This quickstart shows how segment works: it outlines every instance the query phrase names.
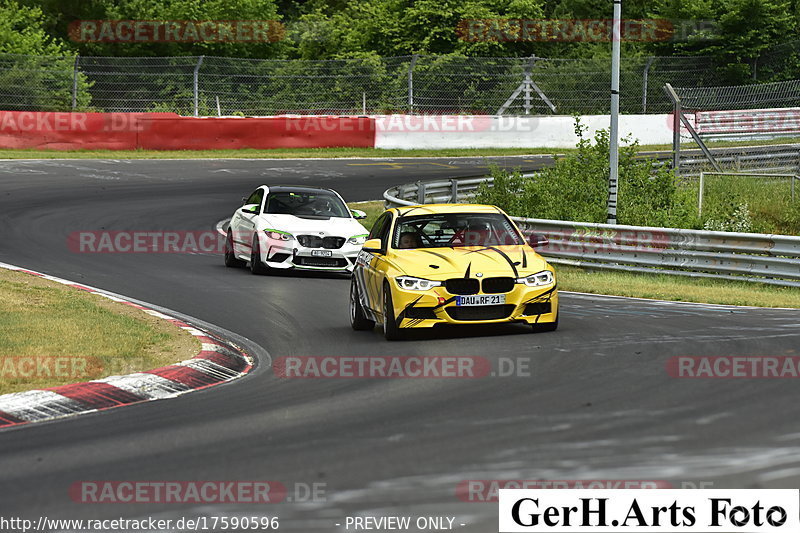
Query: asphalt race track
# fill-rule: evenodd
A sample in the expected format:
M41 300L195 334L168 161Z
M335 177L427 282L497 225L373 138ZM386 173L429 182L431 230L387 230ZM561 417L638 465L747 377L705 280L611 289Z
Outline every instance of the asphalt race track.
M266 350L253 374L234 383L167 400L0 431L0 515L60 518L219 515L264 515L281 517L281 529L308 533L342 531L346 515L453 516L460 531L486 533L497 530L497 504L461 501L455 494L460 481L501 479L556 480L594 479L667 481L677 488L705 483L708 488L796 488L800 474L800 409L796 382L791 379L675 379L664 370L669 357L684 355L800 355L800 318L796 311L740 309L563 294L561 326L557 333L531 334L521 326L442 331L388 344L378 332L352 332L347 318L347 278L308 275L253 276L246 270L225 269L220 256L209 254L82 254L69 251L66 243L69 232L89 230L209 230L233 212L243 197L259 184L314 184L335 188L349 201L377 199L388 186L418 179L480 174L483 160L417 160L255 161L243 160L151 161L2 161L0 169L0 260L102 288L185 313L243 336ZM256 480L277 480L289 487L324 483L325 497L300 504L197 506L158 504L78 504L69 499L69 485L84 480ZM475 355L498 361L529 361L531 375L474 379L279 379L273 375L268 356ZM502 164L534 169L548 160L504 158Z

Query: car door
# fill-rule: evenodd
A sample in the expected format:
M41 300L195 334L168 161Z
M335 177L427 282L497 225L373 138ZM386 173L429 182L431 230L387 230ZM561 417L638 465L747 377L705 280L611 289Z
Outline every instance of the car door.
M255 230L256 220L260 213L261 206L264 195L264 188L257 189L246 199L244 203L234 214L231 221L231 229L234 231L233 236L234 247L237 253L249 255L252 245L252 237Z
M380 239L382 244L382 252L369 253L361 252L368 255L359 270L360 276L359 280L362 293L362 304L372 311L381 313L382 284L385 274L385 255L388 245L388 237L392 224L392 213L388 212L382 215L375 223L367 239Z

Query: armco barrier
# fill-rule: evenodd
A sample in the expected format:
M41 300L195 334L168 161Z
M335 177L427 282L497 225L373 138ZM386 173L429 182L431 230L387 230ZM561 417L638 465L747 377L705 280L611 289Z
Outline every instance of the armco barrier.
M764 234L721 232L666 228L601 224L512 217L524 232L547 235L550 244L537 249L553 263L580 266L588 268L643 272L682 276L727 279L785 286L800 287L800 237ZM387 207L407 206L428 203L466 201L485 178L470 178L420 182L392 187L383 194Z
M203 118L183 117L170 113L64 113L0 111L0 148L31 148L65 150L88 149L128 150L139 149L165 150L305 148L332 147L374 147L375 120L367 117L325 116L294 116L251 118Z
M579 140L575 132L575 119L571 116L501 116L479 115L384 115L375 117L376 123L375 147L383 149L425 149L476 148L573 148ZM620 133L622 137L630 135L642 144L669 144L672 139L670 115L620 115ZM587 115L581 117L582 124L588 128L585 138L593 138L597 130L610 128L610 115Z
M95 113L0 111L0 147L12 149L44 149L65 150L88 149L129 150L138 148L137 140L140 134L147 134L146 129L149 125L142 119L159 117L166 118L180 118L175 113Z
M417 115L339 116L300 115L267 117L185 117L170 113L109 113L0 111L0 148L93 149L204 149L350 147L371 147L387 149L418 149L539 147L562 148L574 147L578 140L574 127L574 118L568 116ZM754 111L699 112L689 116L702 135L733 135L742 139L771 132L776 135L799 131L800 111L792 108L768 112ZM654 115L621 115L620 120L621 135L630 135L642 144L669 144L672 139L672 120L670 114ZM588 130L585 137L592 138L598 129L609 128L609 115L588 115L580 118Z
M374 120L366 117L344 117L299 116L293 117L243 118L192 118L188 117L166 118L156 117L145 119L147 124L146 133L139 136L138 147L143 149L164 150L238 149L245 148L265 149L278 148L373 147L375 133Z

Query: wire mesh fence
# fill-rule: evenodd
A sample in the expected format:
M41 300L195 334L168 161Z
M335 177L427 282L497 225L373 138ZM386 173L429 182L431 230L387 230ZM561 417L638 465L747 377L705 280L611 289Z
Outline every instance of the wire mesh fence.
M682 176L698 176L702 172L752 172L776 175L781 173L800 174L800 118L800 79L777 82L736 86L666 88L673 90L674 109L681 118L682 126L678 128L673 127L673 169ZM709 143L714 141L770 141L768 146L755 146L709 149Z
M160 111L191 115L357 114L412 113L443 114L600 114L609 112L610 64L606 58L586 59L471 57L455 55L429 55L323 60L264 60L206 56L159 57L100 57L0 55L0 110L79 110L133 112ZM698 106L708 109L709 101L725 102L743 109L756 105L782 105L796 101L800 82L787 82L786 87L768 84L744 91L735 87L720 87L704 92L706 88L721 85L722 78L710 57L624 57L621 67L621 112L626 113L667 113L673 108L662 88L666 82L689 91L698 88ZM760 71L776 77L777 59L767 53Z
M262 60L204 56L162 57L100 57L0 55L0 108L7 110L54 111L77 110L131 112L159 111L201 115L350 114L416 113L445 114L465 113L518 115L537 114L608 113L609 104L610 68L606 59L576 59L465 57L456 55L383 57L334 60ZM672 106L661 89L665 82L687 87L713 85L717 80L708 57L647 57L623 60L621 110L626 113L670 112Z
M675 89L681 99L684 109L704 111L723 110L741 110L795 107L800 106L800 80L789 80L778 82L737 86L685 87L676 87Z

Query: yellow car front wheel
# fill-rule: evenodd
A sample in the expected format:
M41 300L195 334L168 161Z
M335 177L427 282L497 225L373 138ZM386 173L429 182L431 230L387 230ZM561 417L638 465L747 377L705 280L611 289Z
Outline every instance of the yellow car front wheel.
M533 333L544 332L549 332L557 330L559 322L559 316L557 313L555 322L531 324Z
M386 283L384 284L383 299L383 312L384 318L383 325L384 335L385 339L390 341L401 339L401 333L395 317L390 285Z

